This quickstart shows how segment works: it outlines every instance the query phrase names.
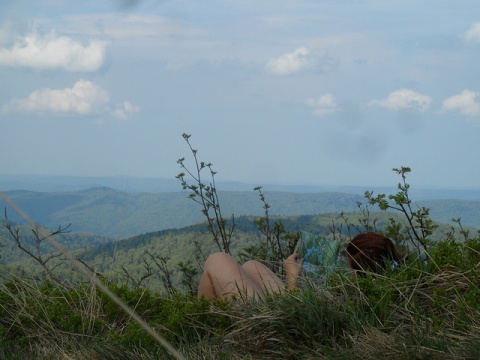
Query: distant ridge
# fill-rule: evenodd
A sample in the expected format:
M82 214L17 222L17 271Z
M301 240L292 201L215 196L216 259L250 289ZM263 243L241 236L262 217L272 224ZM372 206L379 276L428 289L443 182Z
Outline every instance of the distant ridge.
M42 192L76 191L104 187L131 193L144 192L149 193L172 192L182 191L179 180L172 178L146 178L126 176L95 177L38 175L18 174L20 175L0 174L0 191L24 190ZM264 191L270 191L308 193L335 192L363 195L365 191L390 194L396 191L395 186L387 187L327 185L277 184L253 184L230 181L217 181L217 190L228 191L251 191L257 186L262 186ZM480 200L480 188L416 188L413 184L411 190L412 198L418 200L454 199L461 200Z
M178 180L174 179L156 178L147 178L125 177L121 176L117 177L91 177L69 176L31 175L10 175L0 174L0 191L23 190L43 192L76 191L99 187L108 187L119 191L138 192L169 192L181 190Z

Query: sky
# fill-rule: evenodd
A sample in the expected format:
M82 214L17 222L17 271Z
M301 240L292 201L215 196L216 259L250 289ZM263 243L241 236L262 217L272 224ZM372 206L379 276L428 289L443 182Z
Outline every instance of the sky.
M187 166L193 167L192 157L182 134L187 133L200 161L212 162L217 181L241 181L261 186L267 184L390 186L400 181L391 169L407 165L412 171L408 178L411 185L426 188L480 188L480 1L438 1L330 0L261 1L239 0L148 0L60 1L0 0L0 174L29 174L83 176L113 176L174 178L181 170L176 160L185 156Z

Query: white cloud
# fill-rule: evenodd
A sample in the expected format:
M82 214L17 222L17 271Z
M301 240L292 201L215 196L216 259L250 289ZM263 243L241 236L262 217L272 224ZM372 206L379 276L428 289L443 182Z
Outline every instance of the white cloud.
M380 100L376 99L372 100L367 104L370 106L376 106L388 109L397 111L402 110L408 110L427 111L432 101L430 97L408 89L400 89L390 93L386 99L382 99Z
M71 115L87 115L101 113L108 105L110 98L109 94L99 86L89 81L80 80L71 88L59 89L43 89L35 91L26 98L19 100L14 100L3 107L3 112L41 113L42 114L48 113L52 114Z
M134 104L129 101L125 101L113 109L110 105L110 95L106 90L90 81L84 80L79 80L71 88L59 89L42 89L32 92L26 99L14 100L2 107L2 113L9 113L14 112L41 115L76 116L109 115L121 120L125 120L130 116L140 111L140 107Z
M455 95L448 98L443 101L442 108L445 111L453 111L457 110L462 114L470 116L480 116L480 93L472 91L466 89L460 94Z
M307 105L314 108L313 113L318 116L323 116L334 113L340 111L340 109L337 104L335 98L330 94L326 94L319 97L318 99L310 98L305 101Z
M126 120L129 116L139 112L141 108L137 106L128 101L125 101L112 111L112 115L117 118L121 120Z
M17 41L10 49L4 48L0 48L0 65L6 66L25 67L42 70L53 69L61 69L72 72L91 72L99 70L105 61L105 52L106 42L95 40L91 40L87 46L84 46L80 43L66 36L56 36L53 32L44 37L34 33Z
M285 75L295 73L301 71L305 69L311 68L315 65L315 61L310 55L310 50L305 47L301 47L296 49L292 52L281 55L280 57L269 60L266 65L266 70L272 74L281 75Z
M474 42L479 43L480 41L480 22L475 22L477 23L472 23L469 29L463 35L464 39L469 42Z

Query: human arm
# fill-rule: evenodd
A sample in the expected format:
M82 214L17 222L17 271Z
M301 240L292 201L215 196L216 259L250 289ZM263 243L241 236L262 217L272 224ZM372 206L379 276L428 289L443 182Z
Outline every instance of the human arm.
M284 268L286 273L287 283L287 289L292 290L297 288L297 278L301 275L303 262L303 258L297 263L299 256L296 252L287 258L284 263Z

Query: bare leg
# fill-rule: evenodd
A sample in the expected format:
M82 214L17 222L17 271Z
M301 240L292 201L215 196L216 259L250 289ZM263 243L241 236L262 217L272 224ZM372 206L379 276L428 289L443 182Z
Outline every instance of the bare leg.
M198 291L198 298L204 297L207 299L219 299L228 298L235 296L239 298L246 297L253 297L261 299L265 299L265 294L263 290L263 286L259 287L257 284L237 262L229 255L225 253L216 253L209 256L204 267L204 272L200 280Z
M264 292L277 293L285 290L285 284L279 277L263 264L257 261L253 260L248 260L242 267L244 270L255 283L258 287L264 290Z

